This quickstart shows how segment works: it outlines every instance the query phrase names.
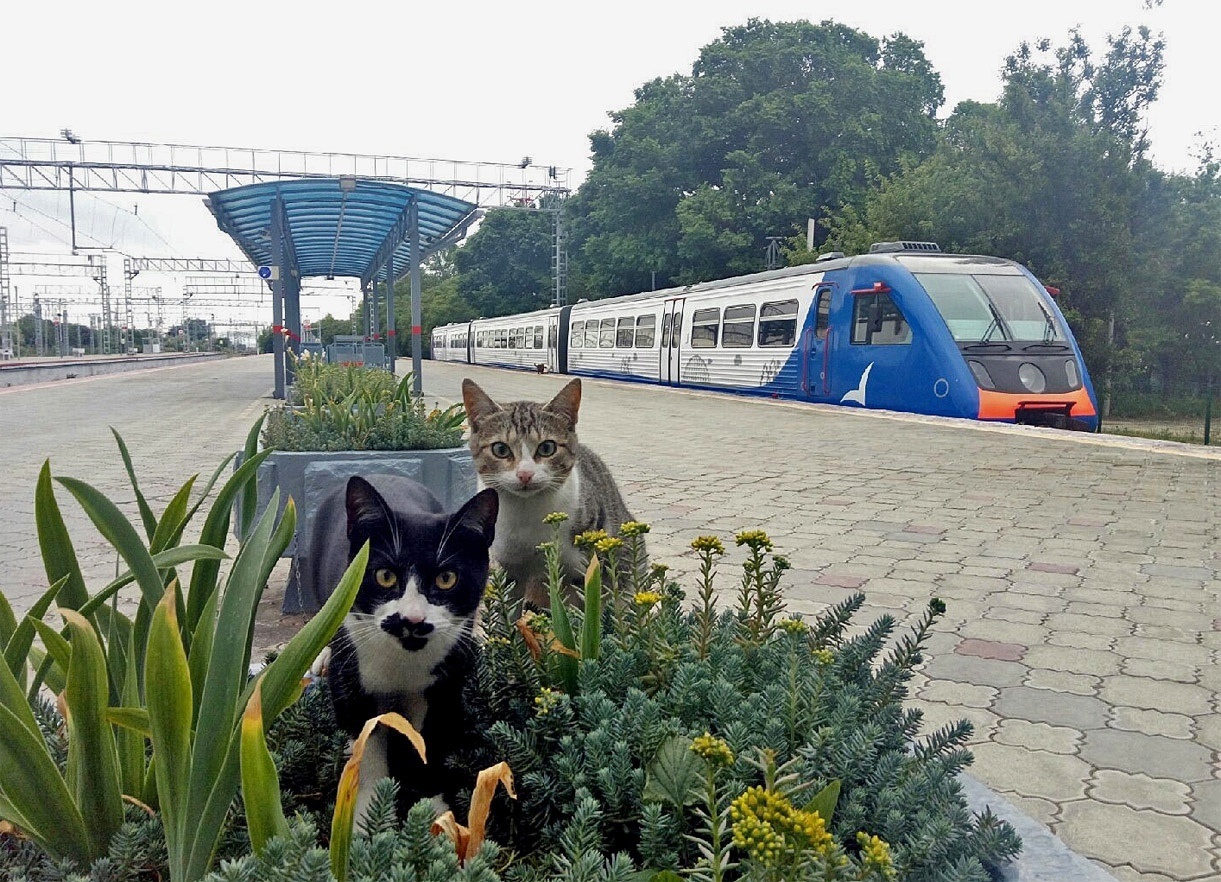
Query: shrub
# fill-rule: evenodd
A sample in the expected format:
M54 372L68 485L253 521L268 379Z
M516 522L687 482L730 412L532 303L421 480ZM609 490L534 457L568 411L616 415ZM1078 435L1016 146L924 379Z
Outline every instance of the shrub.
M411 394L413 375L408 374L400 381L384 370L351 365L328 364L305 353L295 361L295 378L287 403L268 409L262 437L264 448L291 451L388 450L440 449L458 446L462 441L463 411L459 404L445 410L427 407L422 396Z

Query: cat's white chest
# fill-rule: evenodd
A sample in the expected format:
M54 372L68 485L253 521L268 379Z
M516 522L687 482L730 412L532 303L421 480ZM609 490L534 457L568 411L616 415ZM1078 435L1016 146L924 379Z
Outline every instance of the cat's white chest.
M542 557L537 545L554 540L554 528L542 520L552 512L565 512L571 517L576 513L579 489L578 478L574 471L563 485L553 491L528 497L523 497L504 492L500 493L500 509L496 526L496 533L491 552L496 561L506 568L519 569L542 569ZM561 547L561 553L566 556L571 549ZM561 540L568 534L561 528Z

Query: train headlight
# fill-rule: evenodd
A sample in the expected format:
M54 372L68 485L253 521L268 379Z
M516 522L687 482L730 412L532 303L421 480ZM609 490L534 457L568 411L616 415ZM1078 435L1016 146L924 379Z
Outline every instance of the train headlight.
M1023 386L1029 391L1036 394L1044 392L1046 385L1046 378L1042 370L1035 365L1030 363L1023 363L1018 370L1018 377Z
M981 362L973 360L968 360L968 365L978 384L981 388L990 389L995 389L995 384L986 368Z
M1080 385L1080 378L1075 360L1070 359L1065 362L1066 373L1070 388L1075 389Z

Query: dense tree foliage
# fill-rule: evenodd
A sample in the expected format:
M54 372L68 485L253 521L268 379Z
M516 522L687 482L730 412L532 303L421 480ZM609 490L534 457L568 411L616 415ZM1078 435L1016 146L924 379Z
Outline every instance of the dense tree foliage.
M763 269L767 239L805 229L806 221L855 203L869 191L872 178L933 151L936 141L935 112L942 102L942 85L916 42L899 34L882 41L836 23L774 23L752 19L743 26L726 28L722 38L703 49L690 74L655 80L637 90L635 105L612 115L615 128L592 134L593 169L570 206L574 287L600 296Z

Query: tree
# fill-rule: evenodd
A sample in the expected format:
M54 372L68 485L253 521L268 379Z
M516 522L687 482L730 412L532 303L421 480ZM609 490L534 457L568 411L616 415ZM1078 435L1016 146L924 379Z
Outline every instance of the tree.
M543 308L552 301L551 243L554 219L551 212L534 209L504 208L488 211L478 229L454 255L454 267L457 272L456 297L471 308L475 315L495 316Z
M593 169L572 202L573 284L602 296L644 289L653 284L679 284L762 269L768 237L804 232L807 218L824 216L865 196L876 177L933 151L936 135L935 113L944 98L940 80L923 55L922 45L901 34L882 40L836 23L778 23L753 18L744 25L724 29L721 39L703 48L690 74L655 80L638 89L634 105L613 115L614 129L592 134Z

